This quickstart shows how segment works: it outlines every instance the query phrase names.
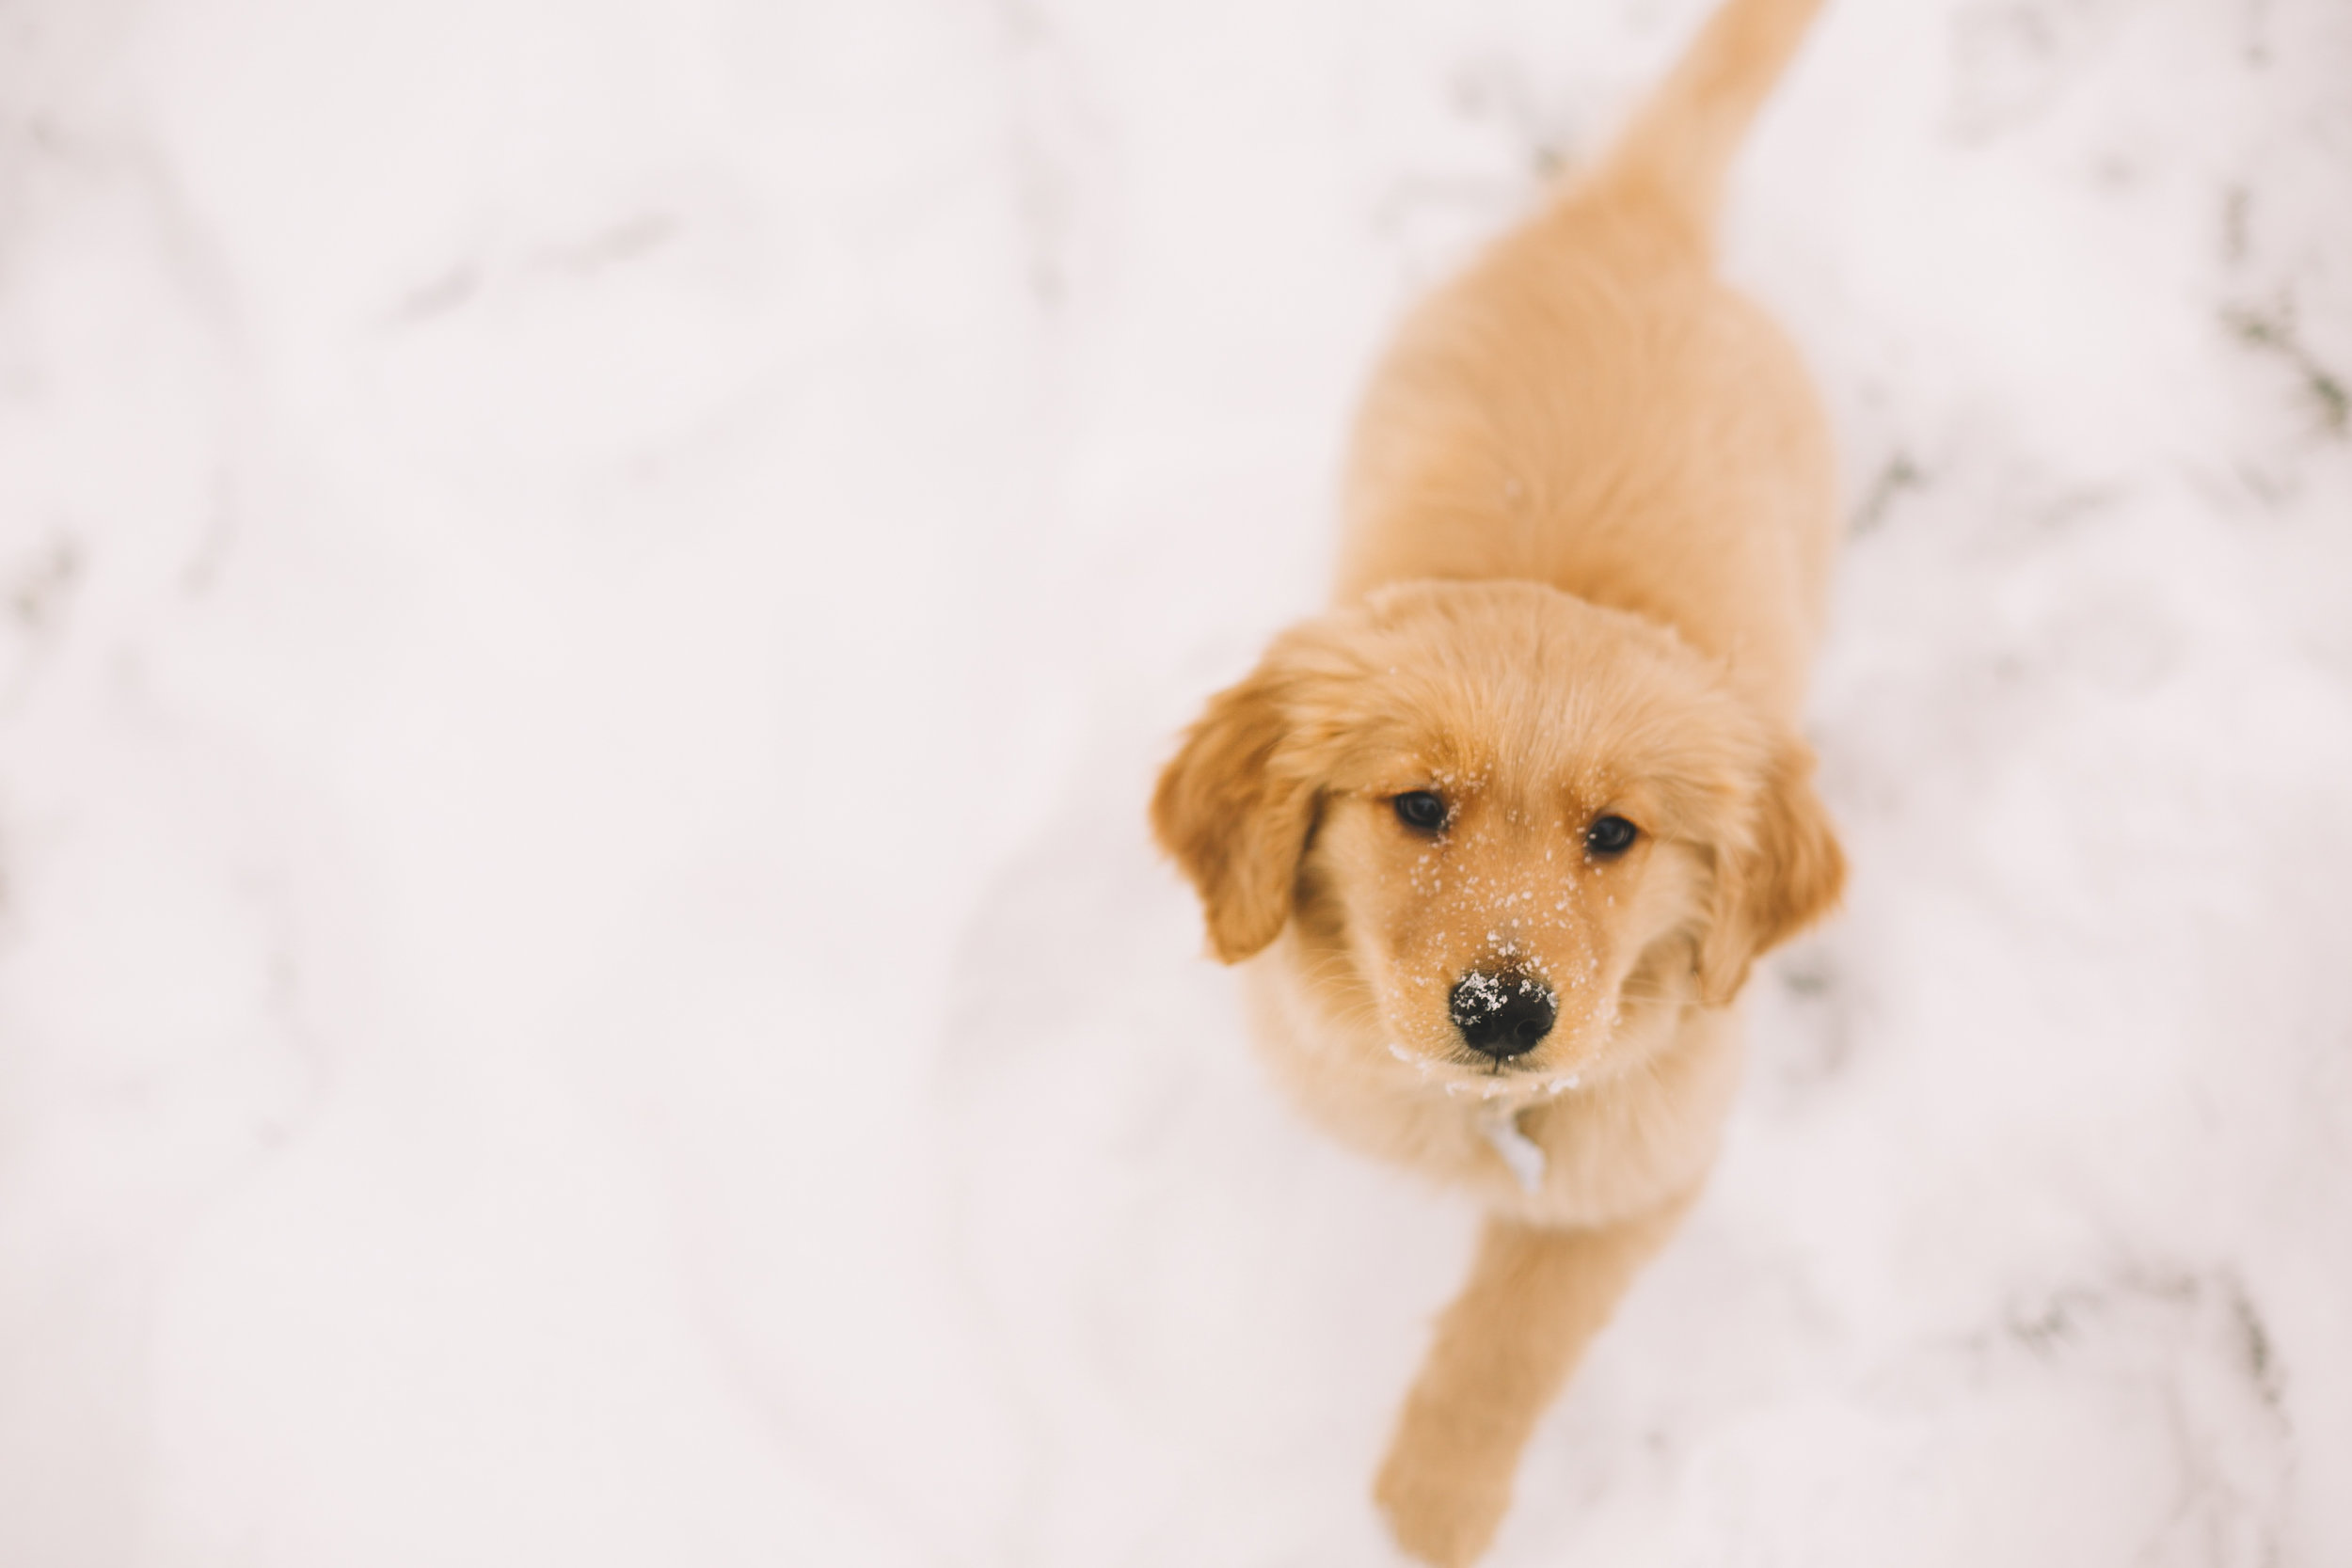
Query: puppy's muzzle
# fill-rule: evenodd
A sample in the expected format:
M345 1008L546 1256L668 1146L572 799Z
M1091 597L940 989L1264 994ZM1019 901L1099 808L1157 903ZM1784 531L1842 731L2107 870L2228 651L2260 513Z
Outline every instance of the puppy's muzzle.
M1518 970L1471 971L1454 989L1450 997L1450 1018L1470 1048L1500 1061L1518 1057L1534 1050L1550 1033L1557 1017L1556 998L1549 987Z

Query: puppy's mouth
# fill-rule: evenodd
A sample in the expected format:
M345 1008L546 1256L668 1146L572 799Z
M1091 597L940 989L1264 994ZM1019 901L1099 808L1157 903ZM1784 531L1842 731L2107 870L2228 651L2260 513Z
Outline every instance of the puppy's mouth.
M1581 1047L1588 1032L1583 1020L1563 1020L1558 990L1541 975L1518 966L1470 969L1449 987L1443 1022L1419 1015L1392 1037L1389 1051L1427 1083L1450 1095L1485 1098L1564 1092L1580 1085L1577 1062L1592 1053Z
M1421 1084L1450 1098L1527 1101L1555 1097L1581 1088L1586 1081L1583 1069L1534 1056L1502 1062L1468 1050L1458 1050L1438 1057L1415 1053L1400 1043L1391 1042L1390 1052L1397 1060L1413 1068Z
M1613 987L1605 997L1583 996L1584 1006L1563 1006L1564 996L1540 974L1513 969L1486 969L1468 972L1451 988L1442 1022L1423 1006L1391 1015L1388 1052L1430 1088L1456 1098L1529 1100L1552 1097L1582 1087L1597 1071L1607 1077L1611 1043L1653 1007L1685 1006L1688 999L1637 992L1631 986Z

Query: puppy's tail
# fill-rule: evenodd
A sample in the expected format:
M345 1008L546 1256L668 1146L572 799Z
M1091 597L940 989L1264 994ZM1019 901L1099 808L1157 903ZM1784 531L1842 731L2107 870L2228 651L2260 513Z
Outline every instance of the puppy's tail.
M1756 114L1798 47L1822 0L1723 0L1691 44L1598 165L1576 186L1576 193L1656 207L1709 244L1725 172Z

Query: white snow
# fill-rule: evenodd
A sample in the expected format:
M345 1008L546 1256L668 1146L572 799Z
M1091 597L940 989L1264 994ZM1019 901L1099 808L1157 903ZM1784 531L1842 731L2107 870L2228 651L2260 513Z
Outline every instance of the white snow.
M1366 1494L1391 1416L1469 1252L1471 1214L1308 1132L1257 1072L1188 895L1143 835L1151 773L1200 699L1320 596L1348 400L1398 311L1621 114L1698 16L1698 0L775 6L750 0L24 0L0 59L0 1563L38 1568L752 1563L1169 1568L1390 1561ZM2332 0L1836 0L1739 171L1725 263L1801 340L1834 405L1855 520L1812 721L1855 873L1845 915L1758 974L1750 1081L1712 1188L1536 1435L1494 1565L2337 1565L2352 1552L2352 11Z
M1541 1192L1549 1162L1543 1147L1528 1137L1518 1120L1520 1105L1505 1104L1482 1117L1481 1132L1525 1192L1533 1196Z

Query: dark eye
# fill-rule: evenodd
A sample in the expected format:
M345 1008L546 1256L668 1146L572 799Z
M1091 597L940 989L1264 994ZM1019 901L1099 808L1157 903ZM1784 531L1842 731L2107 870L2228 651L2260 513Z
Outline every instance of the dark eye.
M1448 815L1446 804L1438 795L1428 791L1412 791L1400 794L1392 799L1391 804L1399 819L1406 826L1422 832L1435 832L1444 827Z
M1613 857L1629 847L1638 835L1639 829L1627 819L1612 815L1597 818L1586 831L1585 842L1588 851L1596 856Z

